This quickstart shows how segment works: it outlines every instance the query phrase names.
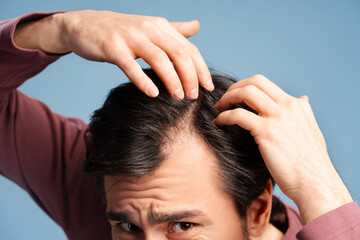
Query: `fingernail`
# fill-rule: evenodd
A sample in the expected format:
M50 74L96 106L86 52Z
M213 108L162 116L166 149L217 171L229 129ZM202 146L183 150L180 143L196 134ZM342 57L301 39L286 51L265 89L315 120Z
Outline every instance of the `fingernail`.
M159 92L159 91L155 86L151 86L147 88L147 92L149 96L154 97L158 96Z
M183 99L184 97L184 93L182 89L183 88L179 88L174 92L174 96L178 97L176 98Z
M214 90L214 86L212 80L208 80L210 81L207 81L205 85L206 89L210 91Z
M190 99L194 99L193 100L198 98L198 90L196 87L195 89L191 90L189 97Z

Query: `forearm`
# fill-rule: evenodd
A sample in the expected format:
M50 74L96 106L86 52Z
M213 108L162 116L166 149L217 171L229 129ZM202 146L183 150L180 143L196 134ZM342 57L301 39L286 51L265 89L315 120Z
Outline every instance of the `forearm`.
M17 26L14 33L14 41L17 46L21 48L28 49L35 49L40 50L46 53L55 54L61 54L66 53L71 51L65 43L65 39L63 19L62 17L63 13L57 13L40 19L37 19L20 23Z

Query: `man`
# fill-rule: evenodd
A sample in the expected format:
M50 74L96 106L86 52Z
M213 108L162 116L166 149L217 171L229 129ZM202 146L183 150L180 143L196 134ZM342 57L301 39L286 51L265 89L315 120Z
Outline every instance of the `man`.
M72 51L86 59L113 63L119 66L136 86L150 97L157 97L159 90L133 59L140 57L150 64L171 95L180 100L185 97L195 100L199 96L198 85L212 91L214 87L208 70L197 49L184 38L195 33L199 27L197 22L170 24L164 19L91 11L75 11L66 13L60 13L37 20L47 14L35 14L25 17L14 31L18 22L14 20L2 23L0 49L2 56L0 67L1 79L1 153L0 172L28 191L33 198L64 230L70 239L110 239L111 232L105 218L105 208L107 208L107 218L111 222L113 237L121 239L246 239L245 231L239 231L244 222L235 210L232 198L210 181L215 179L216 160L208 161L211 151L197 135L184 135L185 142L177 139L165 149L169 151L161 165L147 174L140 176L104 175L107 206L95 197L94 178L83 176L80 165L85 158L85 143L82 138L88 126L80 120L63 117L51 112L43 103L27 97L16 89L22 82L39 72L59 57L49 53L61 54ZM296 234L299 239L355 239L360 230L360 211L333 167L327 153L325 142L312 113L307 97L295 98L288 95L263 76L255 76L232 85L214 106L222 113L212 122L219 127L236 124L250 132L257 144L267 168L284 193L296 202L300 212L303 228L291 209L287 208L289 227L283 239L294 239ZM250 239L280 239L282 235L268 223L271 211L272 184L268 183L262 193L250 204L246 217L245 229ZM179 211L175 214L169 211L199 202L198 196L212 198L204 211ZM214 213L215 203L225 204L217 213L218 222L210 221L216 217L202 219L200 225L189 220L193 217L204 217L204 213ZM257 114L242 108L227 110L232 104L245 104L255 110ZM196 186L187 180L190 175L193 181L207 185ZM204 195L195 194L202 191L208 192ZM86 137L91 140L94 131ZM188 161L179 160L187 155ZM193 158L200 159L195 165Z

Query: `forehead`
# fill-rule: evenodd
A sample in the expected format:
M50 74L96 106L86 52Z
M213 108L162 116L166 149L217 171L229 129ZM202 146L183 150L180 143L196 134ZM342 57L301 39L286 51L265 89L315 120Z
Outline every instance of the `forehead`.
M176 141L172 141L170 145L166 147L167 157L161 165L149 175L138 177L134 177L122 178L118 176L105 176L105 187L107 203L107 208L116 211L122 210L135 211L157 211L169 209L199 206L206 208L211 206L215 199L219 201L229 201L229 196L220 190L219 183L217 160L209 146L198 136L194 134L185 134L182 136L178 136ZM208 201L210 196L213 201Z

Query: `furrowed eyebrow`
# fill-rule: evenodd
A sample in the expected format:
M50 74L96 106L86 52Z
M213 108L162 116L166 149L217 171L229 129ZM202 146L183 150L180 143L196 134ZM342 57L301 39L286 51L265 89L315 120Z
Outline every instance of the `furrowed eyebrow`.
M151 212L149 216L148 215L148 220L150 224L155 225L164 223L169 222L176 222L181 221L185 219L189 219L201 216L203 216L206 214L204 212L200 210L195 209L193 210L182 210L174 212L168 213L155 212ZM131 213L124 211L117 212L113 211L108 211L106 214L107 219L109 220L122 222L127 223L134 223L135 221L133 216Z
M134 221L134 216L129 213L124 211L118 212L112 211L108 211L106 214L107 219L109 220L122 222L127 223L133 223Z
M160 224L168 222L177 222L181 221L185 219L189 219L201 216L204 216L205 214L203 211L194 209L196 210L183 210L175 212L169 213L156 213L152 212L149 216L148 221L149 219L150 224L157 225L155 224Z

